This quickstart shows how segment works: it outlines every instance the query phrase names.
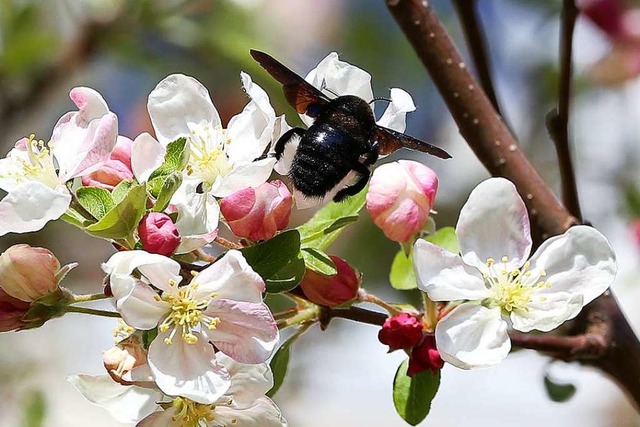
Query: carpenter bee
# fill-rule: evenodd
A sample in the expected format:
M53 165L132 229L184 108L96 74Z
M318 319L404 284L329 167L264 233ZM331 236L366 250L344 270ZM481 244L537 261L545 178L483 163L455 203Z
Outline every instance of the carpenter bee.
M285 96L290 105L299 113L315 119L313 124L307 129L293 128L281 136L275 145L275 155L278 160L282 157L286 145L295 138L299 138L299 145L294 155L289 175L295 188L309 198L322 198L335 187L353 170L357 175L357 180L341 189L335 195L333 200L338 202L361 191L366 185L370 176L370 166L376 162L379 155L387 155L403 147L424 152L442 158L450 158L449 154L440 148L399 132L377 125L372 108L364 99L351 95L338 96L334 99L330 99L318 89L269 55L263 52L250 50L252 57L273 77L282 85Z

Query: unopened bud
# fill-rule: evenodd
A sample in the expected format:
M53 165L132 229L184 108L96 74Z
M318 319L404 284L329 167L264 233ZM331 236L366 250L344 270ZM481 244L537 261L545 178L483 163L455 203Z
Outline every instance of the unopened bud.
M443 367L444 363L437 349L434 335L427 335L419 344L414 347L411 353L407 373L410 377L424 371L429 370L434 374Z
M366 199L367 209L376 225L380 228L389 239L399 242L404 242L408 240L424 226L435 201L438 184L437 175L429 168L415 161L402 160L385 164L377 168L373 173Z
M9 295L0 287L0 332L6 332L20 329L27 323L22 320L30 307L30 303L20 300Z
M283 182L277 180L263 184L255 188L249 187L232 194L222 199L220 206L221 211L229 226L235 235L257 241L270 239L278 231L287 227L289 221L293 200L290 192Z
M355 299L358 293L360 282L360 275L344 260L336 256L331 255L330 258L336 266L337 274L333 276L326 276L308 269L300 285L304 293L309 300L316 304L330 307L339 305Z
M146 382L150 380L148 373L147 353L137 336L132 336L122 341L115 346L103 353L103 363L108 373L113 380L123 385L130 385L140 382Z
M405 349L410 348L417 344L422 339L423 333L423 326L415 317L405 313L388 318L384 323L381 330L379 331L378 338L380 342L390 347L390 350Z
M163 213L156 212L152 212L145 215L140 222L138 229L138 234L144 250L148 252L167 256L171 255L180 244L180 238L178 230L169 216Z
M0 255L0 287L9 295L23 301L32 302L49 294L57 289L60 278L61 267L59 261L48 249L30 246L26 244L19 244L11 247Z
M131 153L133 142L128 138L122 136L118 136L117 142L108 160L97 170L89 174L82 177L82 185L87 186L98 187L106 189L110 191L122 181L127 180L132 180L134 176L131 165Z

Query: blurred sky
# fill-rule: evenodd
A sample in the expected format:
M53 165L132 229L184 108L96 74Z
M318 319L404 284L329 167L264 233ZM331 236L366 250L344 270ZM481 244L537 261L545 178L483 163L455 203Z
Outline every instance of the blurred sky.
M461 139L432 83L380 0L326 0L319 2L248 0L222 1L146 0L126 2L114 0L0 0L0 150L3 156L18 138L33 133L46 140L59 116L74 107L66 95L73 86L90 86L100 91L120 120L120 133L130 137L151 130L146 111L146 96L163 76L177 72L193 75L207 86L224 121L241 110L246 101L238 74L243 70L268 91L278 114L286 113L290 122L297 121L278 86L247 54L250 47L266 51L303 75L332 50L340 53L342 59L371 72L376 96L386 96L389 87L403 87L413 95L419 110L408 117L408 133L445 147L454 157L446 162L404 151L389 158L410 157L423 161L439 173L440 186L436 207L438 225L452 225L470 190L488 175ZM596 87L584 78L585 71L610 48L605 38L589 22L579 19L575 38L576 92L571 125L583 215L610 238L620 261L620 272L614 288L634 328L640 326L637 247L629 230L630 218L623 205L623 185L640 182L640 80L614 88ZM532 352L520 351L496 368L467 373L448 366L443 370L441 387L424 426L638 426L640 420L617 387L596 371L581 368L559 369L577 386L577 393L568 403L552 403L546 396L542 380L549 360ZM275 399L292 426L406 426L396 414L391 399L392 378L403 357L400 353L388 354L376 339L377 328L336 320L325 333L313 328L294 345L289 375ZM543 124L555 98L559 0L494 0L480 3L490 46L498 97L525 150L553 189L559 189L556 158ZM0 336L0 426L20 426L24 404L33 391L44 392L48 427L119 426L105 411L87 403L64 379L77 372L101 373L101 352L112 345L113 321L68 315L37 330ZM69 286L79 292L98 292L103 275L98 265L113 252L107 243L91 239L67 224L50 224L40 233L0 237L0 252L18 241L51 248L63 263L78 261L81 266L69 276ZM416 295L395 295L385 282L396 245L386 240L366 217L341 241L356 245L332 247L364 272L366 287L392 300L412 301ZM461 33L448 0L432 1L461 47ZM294 225L309 213L294 216Z

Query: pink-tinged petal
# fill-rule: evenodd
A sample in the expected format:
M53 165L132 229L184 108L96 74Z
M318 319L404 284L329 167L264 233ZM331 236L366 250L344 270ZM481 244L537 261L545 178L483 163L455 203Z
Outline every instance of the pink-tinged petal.
M510 351L511 345L508 335L508 325L501 317L500 308L496 307L491 309L471 303L464 303L453 310L438 322L435 333L437 347L443 360L462 369L470 369L487 367L495 365L504 360Z
M583 304L587 304L607 290L614 280L617 272L617 266L615 254L606 238L594 228L586 226L574 226L561 235L550 238L541 245L531 259L532 273L537 273L544 269L547 275L540 279L550 283L550 287L541 289L540 293L549 296L557 292L566 292L572 295L583 295Z
M279 333L274 319L268 307L263 303L252 303L235 301L216 298L212 300L205 312L207 316L220 318L220 322L215 329L203 331L215 346L228 356L241 363L262 363L270 357L279 339Z
M515 311L510 314L510 318L514 329L524 332L529 332L535 329L540 331L547 332L556 328L566 321L575 317L581 310L583 306L583 299L581 294L572 294L565 292L557 292L552 294L547 294L537 293L532 296L526 311L521 310Z
M268 157L263 159L252 162L244 162L234 165L234 169L228 174L222 178L220 185L212 187L211 193L217 197L225 197L235 192L248 187L257 187L267 181L271 173L277 159Z
M138 423L137 422L136 427L180 427L180 423L181 421L177 414L177 409L174 407L169 407L168 409L160 411L155 412L146 417Z
M490 296L490 291L486 286L482 274L476 269L465 264L461 257L420 238L414 246L413 256L414 268L419 288L427 293L432 300L437 301L472 300L481 300Z
M42 229L48 221L58 219L67 209L71 201L71 196L63 185L53 189L37 181L29 181L12 188L10 193L0 201L0 236L10 233L22 233L36 231Z
M230 250L221 258L201 272L191 281L197 283L197 292L194 297L197 299L206 298L214 293L218 298L256 303L262 303L262 294L265 290L265 284L263 280L249 265L240 251L234 250Z
M131 166L135 176L139 182L146 182L153 171L155 171L164 161L166 152L166 148L156 140L149 134L145 132L137 136L133 143L131 155Z
M403 90L398 88L392 88L390 91L390 97L392 101L388 106L382 116L377 122L378 125L400 132L404 132L406 128L406 113L411 112L416 110L416 107L410 94Z
M131 170L126 165L119 161L110 159L103 163L99 169L87 175L82 176L82 185L86 186L103 188L109 191L113 190L119 183L125 180L133 180L134 176Z
M163 319L170 311L168 304L161 300L155 290L145 283L131 276L123 275L111 275L110 280L110 287L115 299L117 310L127 324L137 329L144 330L149 330L157 326L161 319Z
M504 178L490 178L479 184L471 193L468 200L462 208L456 228L456 233L458 237L462 256L466 263L485 271L487 259L492 258L498 263L505 255L509 260L506 268L509 270L521 267L529 256L532 244L528 214L524 203L513 184Z
M170 290L173 286L171 282L176 286L181 281L180 270L180 265L175 261L170 258L157 254L153 254L140 250L126 251L116 253L103 265L103 269L107 274L116 275L128 275L137 269L157 288L164 291Z
M268 95L262 88L253 82L248 74L241 72L241 77L244 88L251 100L245 107L241 113L231 118L228 124L227 135L231 142L225 149L231 163L245 162L252 161L262 155L272 138L276 119L275 112L269 101Z
M230 386L230 377L224 366L218 363L213 348L202 335L195 333L198 339L195 343L189 344L177 334L171 345L165 344L165 338L169 337L169 332L161 333L153 341L150 346L148 356L149 365L159 388L167 395L185 397L199 403L212 404L225 394Z
M287 421L282 416L280 411L273 401L266 397L262 397L255 401L253 405L244 409L239 409L223 406L216 406L215 418L217 425L246 427L288 427Z
M79 110L75 119L78 125L85 126L91 121L101 117L109 113L109 109L106 102L99 92L91 88L85 87L75 87L70 91L69 95L71 99L75 104Z
M150 94L148 100L148 110L158 141L164 146L180 137L188 137L190 133L188 123L200 125L207 123L214 127L222 124L218 113L212 102L207 89L195 78L180 74L173 74L162 80Z
M231 385L226 394L232 401L233 407L245 408L250 406L258 399L266 394L273 386L273 377L269 365L265 363L257 364L243 364L235 361L222 353L217 353L218 361L224 365L229 373L231 378Z
M124 386L115 382L107 375L95 376L83 374L70 376L68 380L89 402L103 407L118 421L122 423L134 423L152 413L157 409L157 402L161 400L163 396L160 391L133 386Z

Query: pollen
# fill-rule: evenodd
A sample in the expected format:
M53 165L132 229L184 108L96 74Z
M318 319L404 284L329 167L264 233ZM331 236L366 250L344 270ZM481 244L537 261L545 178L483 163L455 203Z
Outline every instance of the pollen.
M205 184L212 185L218 180L230 173L233 168L226 152L227 146L231 143L231 139L227 137L227 131L219 126L212 127L208 124L202 125L189 124L190 134L189 138L191 155L187 167L187 173L202 179Z
M114 328L113 335L116 343L121 341L129 337L135 332L134 328L126 324L123 319L118 319L118 325Z
M214 414L215 410L215 405L197 403L185 398L179 397L172 402L172 405L175 409L175 413L172 419L177 427L198 427L210 425L209 423L215 420Z

